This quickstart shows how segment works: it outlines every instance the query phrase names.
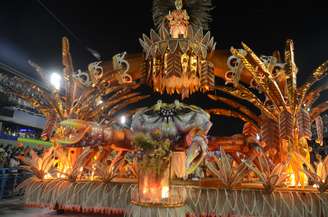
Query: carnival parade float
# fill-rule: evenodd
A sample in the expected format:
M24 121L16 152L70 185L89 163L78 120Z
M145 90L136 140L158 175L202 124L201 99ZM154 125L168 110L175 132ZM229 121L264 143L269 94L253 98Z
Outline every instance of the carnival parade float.
M24 181L19 187L25 190L25 202L27 206L88 213L114 214L136 217L172 216L176 217L191 216L328 216L328 179L328 158L318 158L316 162L310 159L311 149L308 144L312 137L311 125L315 125L317 145L323 145L323 125L320 114L328 109L328 102L315 103L327 87L317 83L327 74L328 61L316 68L309 79L302 85L297 84L298 69L294 60L294 46L292 40L287 40L284 53L275 52L269 56L255 54L246 44L242 43L240 48L231 48L230 53L215 49L215 40L207 30L212 6L211 1L197 0L153 0L153 16L156 30L151 30L149 37L144 33L139 40L144 54L130 56L125 52L115 55L111 61L102 61L91 63L86 71L74 70L68 39L63 37L62 45L63 79L64 87L59 89L49 85L45 88L18 77L1 76L1 84L12 94L28 102L48 119L42 136L44 140L50 141L54 145L41 156L33 152L24 161L24 169L33 172L34 176ZM237 118L245 123L242 132L233 136L219 137L211 135L210 128L219 123L211 121L212 116L223 116ZM201 105L190 105L184 102L196 92L202 95L215 106L205 108ZM46 83L48 79L40 66L30 62ZM155 97L157 102L151 106L144 106L147 100ZM179 98L166 103L162 98L165 94L166 98ZM151 91L145 91L143 87L150 87Z

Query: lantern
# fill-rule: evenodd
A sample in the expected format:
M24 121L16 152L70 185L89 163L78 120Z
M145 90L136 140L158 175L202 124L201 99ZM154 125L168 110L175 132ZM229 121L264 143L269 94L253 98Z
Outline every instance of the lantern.
M151 206L160 207L178 207L184 205L185 199L182 188L172 186L171 179L170 181L171 173L171 141L168 139L164 139L159 136L158 132L153 132L151 135L140 133L134 138L134 142L138 148L138 165L137 163L138 171L138 183L137 188L132 191L132 204L140 206L153 207Z

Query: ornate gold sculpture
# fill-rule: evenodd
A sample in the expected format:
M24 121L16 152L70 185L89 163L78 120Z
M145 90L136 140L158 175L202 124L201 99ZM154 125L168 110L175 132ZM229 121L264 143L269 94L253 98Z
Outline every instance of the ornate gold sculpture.
M109 63L99 61L89 64L88 72L74 71L67 38L63 39L64 88L60 90L46 88L17 77L12 78L0 74L0 83L15 95L29 102L35 108L45 115L48 121L44 133L54 142L63 145L52 148L41 157L32 152L32 159L25 161L28 169L36 174L24 182L26 203L32 206L55 207L71 211L113 214L124 213L128 217L161 216L180 217L186 215L187 210L180 206L186 204L191 215L238 216L283 216L328 216L326 203L328 198L327 189L328 158L319 159L316 169L310 163L308 142L311 138L311 124L315 122L318 137L316 142L323 146L323 123L320 114L328 109L328 102L313 106L326 86L313 86L328 73L328 61L319 66L308 81L301 86L297 85L297 67L294 61L294 46L291 40L287 41L283 61L277 51L271 56L257 56L246 44L242 44L243 49L231 49L232 57L220 51L213 52L216 44L208 31L204 36L201 26L207 27L208 15L211 5L210 0L154 0L154 18L160 33L151 30L149 38L145 35L139 40L144 50L144 56L125 58L126 52L115 55ZM225 107L212 106L205 111L198 107L186 105L177 101L173 104L159 102L154 106L136 110L129 108L129 113L133 115L129 124L117 124L114 117L124 108L147 97L134 91L143 83L150 85L157 93L179 93L184 98L196 91L213 91L207 96ZM238 118L245 122L241 133L232 136L218 137L210 134L211 120L207 112L217 115ZM225 85L215 85L214 73L219 78L225 79ZM43 71L38 65L31 63L47 84ZM314 185L307 184L307 178L312 179ZM198 12L189 9L196 5ZM51 135L54 128L56 133Z
M153 87L155 91L162 93L166 92L170 94L176 93L181 94L183 99L196 91L200 90L204 92L210 90L214 85L214 76L213 72L214 68L213 64L207 58L215 48L214 38L210 36L210 31L204 35L201 27L196 29L191 26L188 21L189 18L186 11L181 9L181 5L166 17L169 22L169 32L163 23L158 34L153 30L150 31L150 38L143 34L143 39L139 39L145 53L145 57L147 81Z
M175 2L176 10L173 11L168 13L170 14L166 16L167 21L168 19L170 29L170 33L173 39L174 38L186 37L189 24L189 17L186 10L182 10L183 4L182 5L182 0L178 0Z
M141 85L132 81L132 77L127 72L129 69L129 64L124 58L125 55L116 55L114 58L114 69L110 71L104 71L101 62L90 63L88 67L88 72L75 71L74 69L70 52L68 39L64 37L62 43L62 60L64 67L64 88L60 90L53 88L48 79L46 74L40 66L30 61L31 66L33 66L40 75L43 81L47 86L46 88L16 77L8 78L7 87L9 91L28 102L36 109L42 113L48 120L45 130L43 134L45 139L49 139L57 123L70 118L84 120L95 120L100 121L104 119L111 122L115 116L121 109L146 97L141 95L134 90Z
M260 93L264 94L265 98L264 102L237 80L233 80L234 87L216 87L216 89L250 102L262 112L261 121L259 121L255 114L242 106L223 98L224 99L209 95L213 99L221 101L239 110L238 116L242 116L243 120L251 120L260 126L259 134L267 149L279 154L275 158L278 162L290 160L291 164L291 168L295 174L296 183L304 184L305 180L304 174L299 176L302 166L302 162L294 157L293 152L300 153L309 163L309 149L307 144L307 140L311 139L311 123L315 120L312 118L314 113L318 114L318 109L312 108L314 97L318 95L318 89L311 90L312 85L325 76L328 68L328 61L319 66L313 73L312 77L303 85L298 87L296 82L297 70L294 60L294 48L292 40L288 40L286 44L285 57L285 63L282 63L278 56L266 57L263 56L259 58L249 47L242 43L243 50L239 50L231 48L232 53L243 66L245 70L238 73L249 73L252 79L249 83L249 88L257 87ZM319 109L320 113L325 109ZM316 125L320 125L319 120Z

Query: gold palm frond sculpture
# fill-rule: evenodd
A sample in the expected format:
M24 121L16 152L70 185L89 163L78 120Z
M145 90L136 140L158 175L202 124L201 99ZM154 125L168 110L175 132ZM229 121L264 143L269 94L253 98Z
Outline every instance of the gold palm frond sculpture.
M239 164L235 169L234 165L234 161L232 157L225 153L225 152L221 147L220 153L221 157L213 156L208 156L208 158L205 163L210 172L214 174L222 183L225 187L230 188L238 185L242 183L243 179L248 172L249 171L247 167L243 162Z
M34 174L34 176L41 180L43 180L47 174L48 174L50 169L54 166L54 148L50 148L44 152L42 156L38 156L38 154L33 150L30 151L31 158L26 157L22 160L23 164L26 164L21 166L22 169L30 172Z
M97 161L95 164L95 172L104 183L108 183L112 181L114 178L118 176L120 170L124 163L124 156L121 155L124 153L120 152L119 153L115 153L115 155L112 160L108 159L104 161L106 162Z
M312 76L301 86L297 86L297 77L298 69L295 63L294 56L294 45L292 40L287 40L286 45L284 61L282 61L278 52L275 52L273 56L257 56L246 44L242 43L242 49L231 48L232 56L227 61L236 61L232 64L235 68L232 73L227 71L226 77L228 83L232 83L234 85L216 86L214 89L222 92L238 99L249 102L261 112L261 116L259 118L254 112L244 105L224 97L219 97L215 95L208 95L212 100L223 102L231 107L231 116L238 117L246 122L250 122L259 126L259 135L267 150L273 149L276 154L276 161L286 161L289 153L295 152L299 153L309 161L309 151L307 140L311 139L311 124L320 114L328 109L327 103L325 102L317 106L313 106L323 90L327 89L320 86L315 89L315 84L320 80L327 75L328 65L328 60L313 71ZM239 82L241 73L245 73L250 75L251 80L247 81ZM300 163L298 160L298 165L293 165L294 169L300 167ZM295 175L299 182L301 178L296 173ZM256 95L252 89L256 89L259 93ZM260 97L261 93L264 96L265 100ZM292 165L297 161L291 161ZM211 111L215 113L215 108Z
M307 163L307 162L302 155L296 154L299 159L301 159L304 164L303 166L303 170L304 172L312 182L314 187L317 187L318 189L321 193L325 192L328 188L328 179L327 181L328 175L328 156L326 156L322 161L322 157L319 155L317 155L317 160L319 161L315 163L317 167L315 167L311 164Z
M254 172L259 179L260 183L264 186L264 192L271 193L275 188L284 186L285 182L286 182L290 175L287 171L288 164L287 162L283 163L273 164L273 162L263 153L257 157L257 158L252 161L249 161L245 160L244 162L249 169Z
M85 168L87 163L87 159L92 151L90 147L86 147L82 152L77 158L75 161L71 160L67 154L67 151L62 148L58 148L56 151L56 155L58 158L61 165L59 167L61 168L57 168L57 173L61 175L62 178L66 178L67 179L71 182L75 182L82 174L84 169Z
M113 58L113 67L108 69L104 69L101 61L89 64L88 71L84 72L79 70L74 69L68 40L65 36L62 40L62 62L64 67L63 74L62 88L58 89L51 85L46 72L38 64L29 61L30 65L37 71L45 85L37 84L22 78L9 76L2 74L0 76L2 85L8 90L7 92L16 96L26 101L35 109L45 116L48 122L42 135L46 139L50 139L55 124L66 119L78 119L88 121L93 121L112 120L120 110L147 97L135 91L140 85L140 83L133 81L131 76L128 74L129 64L124 58L126 53L115 55Z

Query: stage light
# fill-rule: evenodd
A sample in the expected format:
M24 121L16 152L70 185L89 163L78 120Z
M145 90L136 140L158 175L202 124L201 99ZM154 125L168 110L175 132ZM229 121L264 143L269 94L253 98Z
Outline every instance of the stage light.
M120 117L120 122L123 126L125 124L127 120L126 119L126 115L125 117L124 115Z
M56 72L52 72L54 73L51 73L50 78L50 82L53 87L57 90L59 90L61 85L61 80L62 78L60 74Z
M103 104L103 101L100 97L96 102L96 104L97 106Z

